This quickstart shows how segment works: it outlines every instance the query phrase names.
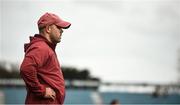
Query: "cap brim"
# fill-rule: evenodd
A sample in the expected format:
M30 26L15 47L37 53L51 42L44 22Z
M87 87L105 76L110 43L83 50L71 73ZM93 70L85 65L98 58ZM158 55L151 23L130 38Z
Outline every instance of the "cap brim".
M63 28L64 29L68 29L71 25L71 23L64 21L62 22L56 24L56 25Z

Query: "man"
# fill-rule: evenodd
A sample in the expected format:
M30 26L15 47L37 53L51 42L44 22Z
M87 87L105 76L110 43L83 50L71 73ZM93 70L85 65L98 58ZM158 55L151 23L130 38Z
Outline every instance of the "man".
M38 21L39 34L35 34L34 37L30 37L30 43L24 45L25 56L20 68L20 74L23 79L25 82L27 89L27 94L25 104L59 104L59 105L63 104L65 96L65 85L63 75L57 57L55 50L56 44L60 42L61 40L61 36L63 32L63 29L65 29L69 28L71 24L70 23L63 20L61 18L54 14L50 13L45 13Z

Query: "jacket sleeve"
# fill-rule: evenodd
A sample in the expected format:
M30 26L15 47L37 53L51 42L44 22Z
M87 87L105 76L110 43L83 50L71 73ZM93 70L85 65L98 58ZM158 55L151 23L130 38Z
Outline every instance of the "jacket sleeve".
M34 49L27 54L26 54L24 59L21 65L20 70L20 74L23 79L24 80L28 90L34 93L35 93L35 95L42 97L45 95L45 86L40 83L38 79L38 72L37 68L43 63L44 58L42 57L46 56L42 53L45 51L41 51L41 50L37 48L35 49Z

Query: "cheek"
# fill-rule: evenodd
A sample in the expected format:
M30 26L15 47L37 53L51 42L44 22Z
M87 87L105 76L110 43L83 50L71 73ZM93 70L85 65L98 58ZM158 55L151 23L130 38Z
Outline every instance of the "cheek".
M57 37L60 37L61 35L60 31L58 29L56 32Z
M54 33L55 36L59 36L60 34L59 30L55 30Z

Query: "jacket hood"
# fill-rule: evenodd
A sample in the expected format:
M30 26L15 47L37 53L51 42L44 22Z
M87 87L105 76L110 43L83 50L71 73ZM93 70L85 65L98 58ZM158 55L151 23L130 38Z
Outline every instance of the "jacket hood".
M50 43L45 37L40 34L35 34L34 36L30 36L29 38L30 42L29 43L25 43L24 46L24 52L26 52L31 45L35 43L43 41L43 42L47 43L48 46L52 48L53 52L54 50L55 52L56 44Z

